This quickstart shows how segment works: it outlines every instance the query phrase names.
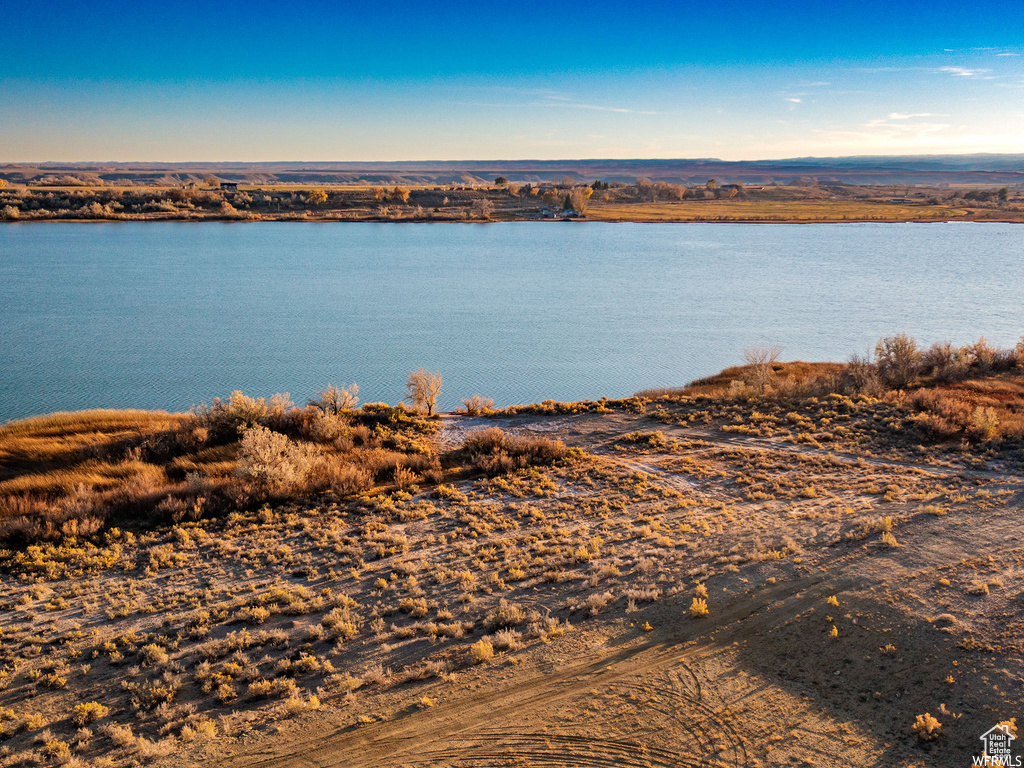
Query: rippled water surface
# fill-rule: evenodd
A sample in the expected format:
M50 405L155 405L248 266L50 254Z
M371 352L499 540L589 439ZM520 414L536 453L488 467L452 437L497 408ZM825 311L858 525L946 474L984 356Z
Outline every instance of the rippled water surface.
M746 346L778 343L785 359L845 359L872 346L877 337L905 330L922 342L988 340L1009 347L1024 333L1024 227L1006 224L868 224L826 225L524 223L480 225L260 223L109 223L0 226L0 420L59 410L99 407L185 408L238 388L256 396L288 391L301 403L329 382L359 382L363 401L401 399L407 372L421 365L444 374L443 408L477 392L504 403L626 396L641 388L678 385L738 362Z

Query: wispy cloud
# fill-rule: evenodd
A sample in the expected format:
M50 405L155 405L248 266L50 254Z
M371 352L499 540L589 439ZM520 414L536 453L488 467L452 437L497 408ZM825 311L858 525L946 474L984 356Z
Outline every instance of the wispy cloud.
M899 67L893 66L871 67L858 67L850 68L851 71L869 74L876 74L910 72L926 72L947 75L960 78L984 80L995 79L999 76L992 74L993 70L989 68L980 68L948 65L939 67Z
M904 120L916 118L928 117L945 116L943 115L938 115L934 113L905 113L893 112L888 115L888 119L893 120Z
M797 104L804 102L802 98L794 97L786 97L785 101L792 103Z
M949 74L956 77L972 78L987 79L991 79L990 74L992 70L985 68L970 68L954 66L945 66L937 69L938 72Z
M861 125L861 129L845 132L851 136L857 136L866 140L876 140L881 139L913 142L931 134L939 133L947 130L953 126L947 123L924 121L915 121L911 122L902 118L898 118L894 121L890 119L875 119ZM840 132L820 131L824 133L842 133Z
M814 154L825 156L847 154L902 154L957 153L1007 151L1001 148L1020 146L1024 141L1024 133L998 132L987 133L974 130L969 126L927 122L897 122L881 119L854 126L814 129L804 135L769 141L759 140L747 146L744 153L751 157L781 157Z
M877 67L848 67L849 71L871 74L888 73L907 71L921 68L912 67L881 66Z
M497 89L506 93L510 92L526 98L515 101L487 101L469 100L452 101L448 103L464 106L510 109L543 108L587 110L623 114L652 115L663 114L656 111L630 108L613 105L594 104L582 101L570 94L549 89Z
M631 114L654 115L659 113L655 111L641 110L579 103L565 103L563 104L542 104L539 106L562 106L570 108L610 112L626 114Z

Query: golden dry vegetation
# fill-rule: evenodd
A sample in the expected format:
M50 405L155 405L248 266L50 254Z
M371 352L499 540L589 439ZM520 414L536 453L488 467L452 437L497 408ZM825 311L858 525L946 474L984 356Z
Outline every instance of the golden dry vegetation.
M819 222L870 221L931 221L969 218L977 213L969 209L939 205L907 205L893 204L882 201L831 201L805 200L783 201L747 201L714 200L697 202L646 202L622 204L594 204L587 212L590 219L605 221L684 222Z
M645 393L625 401L554 403L431 420L383 405L335 408L338 398L280 411L238 398L196 415L99 412L11 423L2 432L4 483L35 476L30 487L66 498L68 471L100 499L155 472L164 473L149 491L173 500L215 495L216 478L236 490L215 504L164 518L148 498L115 508L90 531L15 527L3 556L0 699L0 765L395 765L948 765L974 753L978 735L1020 710L1024 553L1016 535L1024 488L1024 439L1015 426L1024 402L1019 358L974 345L929 369L921 352L910 386L896 391L884 383L894 364L778 364L771 355L680 390ZM277 446L279 458L300 447L313 467L302 483L272 488L258 470L247 434ZM325 462L368 470L385 454L393 460L358 488L337 489L316 480ZM325 415L342 431L317 443L309 425ZM235 451L225 464L202 458L211 447ZM170 465L182 458L194 468L177 481ZM243 430L234 420L242 411L255 417Z
M637 179L635 183L579 182L567 177L561 181L493 184L468 183L387 185L345 184L306 185L292 184L245 184L222 190L219 183L127 186L86 184L9 186L0 190L0 222L72 220L363 221L478 221L547 220L566 217L605 221L672 222L778 222L929 221L961 220L1024 221L1024 200L1008 188L958 188L833 185L820 184L767 186L718 185L713 181L692 185Z

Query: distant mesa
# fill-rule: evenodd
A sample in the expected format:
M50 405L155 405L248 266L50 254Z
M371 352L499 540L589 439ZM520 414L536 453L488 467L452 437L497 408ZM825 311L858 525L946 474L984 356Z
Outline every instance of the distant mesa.
M493 184L498 177L508 183L543 183L567 177L631 183L640 178L693 185L714 177L729 184L758 185L785 184L900 184L936 186L945 184L1024 185L1024 154L977 154L969 155L870 156L743 161L725 161L717 159L630 159L350 162L165 163L127 162L24 163L0 165L0 178L17 185L71 177L79 183L126 183L145 185L169 185L199 183L215 175L222 190L234 191L239 183L249 185L292 184L432 185L441 184Z

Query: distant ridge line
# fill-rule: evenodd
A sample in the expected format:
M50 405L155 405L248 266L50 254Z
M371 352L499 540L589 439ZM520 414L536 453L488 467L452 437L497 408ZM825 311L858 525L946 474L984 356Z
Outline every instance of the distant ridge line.
M891 185L992 184L1014 186L1024 183L1024 154L980 153L965 155L934 155L803 157L772 160L724 160L713 158L661 158L544 160L267 161L221 161L161 162L101 161L20 163L0 164L0 177L12 183L29 183L51 176L83 174L102 181L144 184L173 184L214 175L222 180L256 184L414 184L491 183L498 175L517 182L545 182L571 175L578 181L634 182L637 178L692 184L715 178L719 183L762 184L857 184Z

